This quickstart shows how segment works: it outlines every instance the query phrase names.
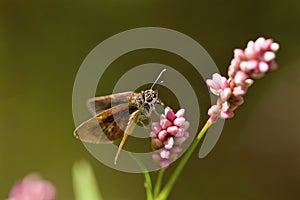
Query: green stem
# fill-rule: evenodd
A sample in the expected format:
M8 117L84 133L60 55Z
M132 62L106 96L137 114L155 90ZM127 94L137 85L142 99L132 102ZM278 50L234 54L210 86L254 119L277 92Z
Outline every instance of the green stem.
M152 187L152 183L150 175L146 168L140 160L139 160L134 156L130 154L132 157L137 163L143 172L144 174L145 181L144 185L146 192L147 200L154 200L152 193L153 189Z
M208 120L204 126L198 134L196 139L195 139L182 158L179 163L177 167L169 180L169 181L163 189L156 199L157 200L166 200L173 187L180 174L188 160L189 159L196 148L201 139L204 135L209 127L210 127L212 123Z
M156 198L160 191L161 185L162 185L162 181L165 170L165 168L163 168L159 170L157 179L154 189L154 198Z
M145 188L147 197L147 200L152 200L154 199L152 193L152 185L151 178L148 171L144 171L145 183L144 182L145 186L144 184Z

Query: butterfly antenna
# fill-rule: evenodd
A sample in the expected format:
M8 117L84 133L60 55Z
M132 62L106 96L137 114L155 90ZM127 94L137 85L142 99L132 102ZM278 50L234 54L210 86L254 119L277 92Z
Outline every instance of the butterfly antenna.
M160 85L158 85L156 88L156 90L158 90ZM164 83L164 81L160 81L159 84L160 84Z
M163 69L158 76L154 82L150 89L154 88L153 87L157 82L161 76L166 70L167 69Z

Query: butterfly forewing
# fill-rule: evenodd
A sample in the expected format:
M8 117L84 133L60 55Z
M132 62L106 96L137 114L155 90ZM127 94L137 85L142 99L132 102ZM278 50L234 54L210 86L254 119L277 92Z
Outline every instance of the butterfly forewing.
M97 97L92 98L87 101L87 105L90 111L94 114L98 114L102 112L103 111L115 106L126 103L134 103L135 100L139 93L138 93L130 91L126 92L118 93L116 94L103 96Z
M105 143L109 142L114 141L122 137L128 125L130 117L132 113L138 114L138 108L135 104L129 103L125 103L115 106L104 111L92 118L81 124L74 132L75 136L79 138L80 140L88 142L99 143Z

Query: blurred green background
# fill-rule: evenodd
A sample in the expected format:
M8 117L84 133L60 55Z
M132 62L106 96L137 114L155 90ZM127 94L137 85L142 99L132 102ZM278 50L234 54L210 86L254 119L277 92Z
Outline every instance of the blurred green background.
M281 46L277 60L281 68L253 84L246 97L246 103L237 110L236 117L227 121L220 139L212 152L204 159L200 160L196 151L181 175L169 199L242 200L295 200L300 198L300 122L299 117L300 87L300 57L300 1L283 1L279 0L257 1L186 1L168 0L158 1L122 0L100 1L82 0L74 1L0 0L0 195L0 199L5 199L14 183L30 172L37 172L54 183L57 189L57 200L74 200L72 185L71 169L74 162L84 158L92 164L102 193L105 199L139 200L145 198L142 175L119 172L105 166L93 158L72 134L74 127L72 115L72 88L76 73L85 57L94 47L107 38L122 31L139 27L154 26L174 29L190 36L200 43L210 54L222 73L226 75L226 69L233 55L232 50L237 47L244 47L247 41L262 36L274 38ZM155 51L153 52L138 52L123 56L111 66L112 72L118 73L122 67L150 62L159 62L173 66L181 65L177 56ZM116 77L108 74L104 79L107 83L107 90L102 90L103 94L109 92ZM188 63L182 63L183 68Z

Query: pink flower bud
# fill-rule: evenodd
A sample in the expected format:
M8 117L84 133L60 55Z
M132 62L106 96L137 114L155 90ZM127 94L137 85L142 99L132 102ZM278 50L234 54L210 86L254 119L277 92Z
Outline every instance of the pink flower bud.
M240 85L240 86L235 87L233 91L233 94L236 96L241 96L245 95L246 91L247 93L247 88Z
M276 70L278 67L277 63L275 61L271 61L269 66L270 70Z
M159 122L155 122L153 123L152 124L152 130L156 133L157 133L163 128L161 127Z
M172 152L177 153L181 152L182 151L182 147L181 146L177 146L173 148L172 151Z
M254 47L254 43L255 42L252 41L248 42L247 47L245 50L245 57L248 59L253 59L255 57L256 53Z
M246 67L246 71L244 72L249 72L258 68L258 66L259 62L256 60L249 60L247 63Z
M164 147L166 147L164 148L169 150L172 149L173 145L174 145L174 141L173 137L169 137Z
M251 86L254 82L252 79L247 79L244 81L244 85L247 87Z
M234 114L232 113L234 112L228 111L224 112L221 112L219 117L222 119L227 119L233 117Z
M178 127L176 126L171 126L167 128L167 132L170 133L170 134L175 136L176 135L178 131Z
M208 115L211 116L217 116L220 110L218 106L217 105L213 105L213 107L212 105L208 111Z
M177 135L176 133L175 137L182 137L184 133L185 129L181 127L182 128L178 128Z
M160 157L164 159L168 159L170 156L170 151L164 149L160 151Z
M176 117L173 111L173 110L170 109L166 114L166 117L169 121L173 121Z
M221 107L221 111L224 112L228 110L230 105L230 103L228 102L223 102Z
M174 144L175 142L175 145L180 145L187 139L184 137L176 137L175 140Z
M240 63L240 69L243 71L248 72L249 71L247 67L248 64L247 61L244 61ZM235 74L238 70L237 70L233 73Z
M187 121L185 121L181 127L185 130L187 130L189 127L190 123Z
M265 38L261 37L260 37L255 41L255 45L260 47L261 48L263 46L265 42Z
M163 168L165 168L169 166L170 165L170 161L168 160L164 160L160 162L160 166Z
M222 101L226 101L230 96L232 92L231 89L232 88L225 88L224 90L219 92L219 96Z
M240 60L244 59L245 55L244 56L244 51L241 49L234 49L234 57L240 59Z
M181 117L179 117L175 119L173 123L174 125L178 127L182 126L185 121L185 118Z
M153 138L151 142L151 145L153 149L159 149L164 146L163 145L163 144L161 140L157 138Z
M169 111L173 112L173 111L170 107L166 107L164 111L164 113L166 116Z
M172 125L172 121L171 123L168 119L162 119L160 122L161 128L164 129L165 129Z
M152 138L156 138L157 136L157 134L155 132L151 131L150 134L151 139Z
M248 76L245 72L241 71L238 71L235 76L234 79L235 84L239 85L243 84L243 83L248 77Z
M188 137L189 139L189 132L185 131L183 137L187 139Z
M210 121L213 122L218 118L221 118L226 119L232 117L233 115L232 111L229 110L229 108L230 104L228 102L224 102L221 106L214 105L209 109L208 113L210 116Z
M269 65L265 62L261 61L259 64L259 71L262 73L264 73L268 71L269 69Z
M214 73L212 79L210 79L206 80L207 85L210 87L211 92L218 96L221 96L222 94L222 98L227 97L225 96L229 93L228 92L224 90L231 87L227 79L216 73Z
M269 62L275 59L276 57L275 53L271 51L268 51L263 54L263 59L265 62Z
M274 42L274 43L271 44L270 48L273 52L277 52L280 46L279 45L279 44Z
M168 132L165 130L161 130L158 134L158 139L162 141L164 141L166 136L167 136Z
M225 88L229 86L229 83L228 83L226 78L224 77L223 77L217 73L215 73L214 75L213 73L212 79L209 79L206 81L208 86L214 90L224 89Z
M266 51L270 50L271 44L272 46L273 40L272 39L269 39L265 40L265 41L261 47L262 51Z
M237 70L235 66L231 64L228 69L228 75L229 77L233 77L235 74Z
M182 118L183 117L185 113L185 109L181 109L177 111L175 115L177 116L175 117Z

